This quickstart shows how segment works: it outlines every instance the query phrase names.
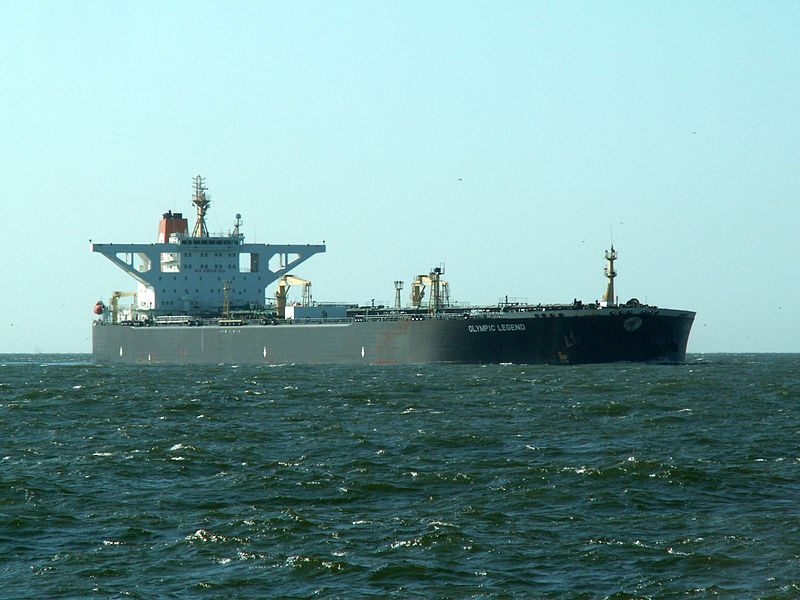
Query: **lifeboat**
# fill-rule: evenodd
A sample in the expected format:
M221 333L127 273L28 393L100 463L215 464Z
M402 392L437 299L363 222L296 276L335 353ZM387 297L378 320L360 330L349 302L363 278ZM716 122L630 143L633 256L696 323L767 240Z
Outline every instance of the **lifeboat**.
M102 315L103 314L105 310L105 306L103 302L99 301L95 304L94 309L94 314L98 315Z

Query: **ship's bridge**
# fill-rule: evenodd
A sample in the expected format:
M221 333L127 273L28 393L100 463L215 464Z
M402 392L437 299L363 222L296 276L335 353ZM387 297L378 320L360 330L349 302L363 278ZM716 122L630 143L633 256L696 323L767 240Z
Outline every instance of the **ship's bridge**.
M325 252L325 245L298 245L246 244L240 239L210 238L201 239L183 238L177 243L143 244L92 244L91 251L100 253L139 282L138 310L154 310L158 313L184 312L188 313L222 311L225 283L229 284L230 308L260 307L264 304L266 287L292 270L315 254ZM277 268L271 268L270 264L277 264Z
M238 214L234 231L227 235L209 235L203 218L210 202L206 197L200 176L195 179L195 203L198 207L198 223L188 236L187 220L179 213L166 212L160 222L158 243L150 244L91 244L91 251L102 254L138 282L137 309L155 314L192 314L221 312L225 303L226 287L230 308L251 308L264 306L266 287L292 270L315 254L325 252L325 244L286 245L264 244L247 244L239 230L241 222Z

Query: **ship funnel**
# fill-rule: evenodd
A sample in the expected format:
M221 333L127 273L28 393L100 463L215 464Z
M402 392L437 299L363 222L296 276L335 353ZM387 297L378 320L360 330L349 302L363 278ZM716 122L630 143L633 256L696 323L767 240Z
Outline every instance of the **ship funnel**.
M184 235L188 233L188 221L183 217L181 213L173 213L170 209L167 213L163 213L162 219L159 225L158 243L168 243L172 234L179 234Z

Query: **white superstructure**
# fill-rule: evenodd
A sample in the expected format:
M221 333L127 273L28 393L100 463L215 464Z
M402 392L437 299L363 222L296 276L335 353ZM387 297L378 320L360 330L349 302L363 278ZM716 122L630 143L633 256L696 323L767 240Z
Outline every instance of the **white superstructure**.
M204 219L210 201L206 200L202 177L195 178L195 204L198 208L198 221L192 235L188 235L188 223L180 213L165 212L160 224L158 244L91 244L91 250L105 256L138 282L137 310L152 314L193 314L222 312L227 288L230 309L256 309L264 306L266 287L315 254L325 252L325 245L299 245L247 244L239 230L240 223L238 214L234 231L226 235L208 235Z

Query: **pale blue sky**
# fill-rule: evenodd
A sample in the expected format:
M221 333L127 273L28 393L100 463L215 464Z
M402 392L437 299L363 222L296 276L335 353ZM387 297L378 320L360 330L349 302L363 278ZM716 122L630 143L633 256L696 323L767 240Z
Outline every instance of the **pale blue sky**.
M4 220L3 293L0 297L0 352L89 352L93 303L118 289L135 290L134 282L100 255L90 253L88 242L154 242L161 213L169 209L191 214L192 176L205 175L211 196L210 229L227 230L241 211L249 242L328 243L328 253L313 258L295 273L313 281L314 299L340 301L392 300L394 279L406 280L444 261L454 299L489 304L506 294L536 302L595 300L604 290L603 255L611 234L620 253L618 295L698 312L688 351L800 351L798 260L800 256L800 2L21 2L0 3L0 206Z

